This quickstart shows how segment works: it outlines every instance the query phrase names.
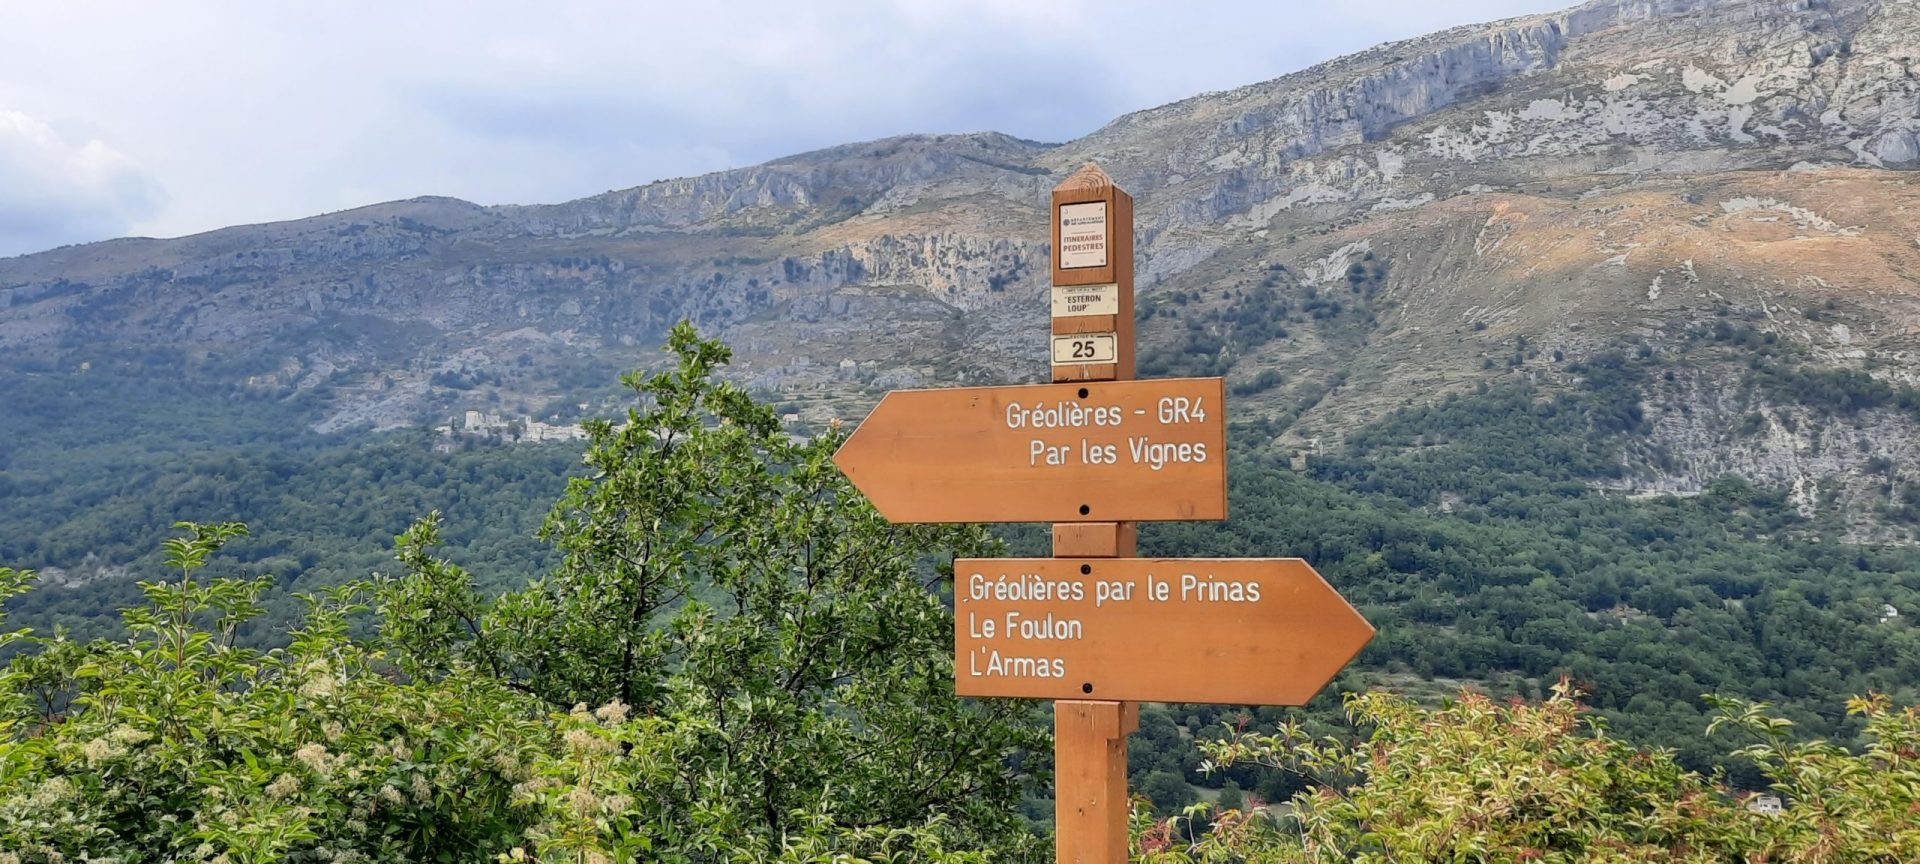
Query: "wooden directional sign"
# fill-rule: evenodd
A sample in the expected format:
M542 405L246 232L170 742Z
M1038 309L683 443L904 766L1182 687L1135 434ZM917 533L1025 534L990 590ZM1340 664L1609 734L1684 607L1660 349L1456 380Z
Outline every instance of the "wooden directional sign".
M1225 519L1226 509L1224 390L1220 377L901 391L890 392L834 456L837 465L889 520L895 523Z
M1135 374L1133 198L1090 163L1052 190L1051 377L1050 385L895 391L888 394L833 457L840 468L890 522L1053 522L1055 559L963 559L955 562L956 691L959 695L1055 699L1055 833L1059 864L1124 864L1128 855L1127 737L1137 726L1137 701L1294 705L1307 703L1373 637L1374 629L1307 564L1299 559L1135 559L1136 521L1226 518L1224 391L1222 378L1131 380Z
M962 559L955 562L956 692L968 696L1279 705L1303 705L1370 641L1375 630L1302 559L1045 559Z

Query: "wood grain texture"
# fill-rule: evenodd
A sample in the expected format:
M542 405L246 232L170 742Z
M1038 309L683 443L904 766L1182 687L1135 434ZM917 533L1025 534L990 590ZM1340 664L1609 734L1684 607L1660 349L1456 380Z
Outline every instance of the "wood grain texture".
M1137 727L1138 710L1115 702L1066 700L1055 702L1056 860L1062 864L1125 864L1128 853L1128 814L1126 736Z
M1101 523L1057 523L1052 526L1052 555L1061 558L1117 558L1135 556L1137 547L1137 524L1130 522L1105 522Z
M915 523L1176 520L1222 519L1226 516L1225 398L1222 378L1193 378L901 391L890 392L834 456L836 463L890 521ZM1205 415L1162 423L1162 408L1172 410L1182 400ZM1052 423L1083 411L1101 411L1115 422ZM1053 412L1035 429L1031 411Z
M1126 861L1129 798L1126 783L1128 772L1126 737L1139 729L1139 705L1135 702L1065 700L1056 703L1056 860L1062 862L1096 862L1114 864ZM1105 558L1130 557L1137 553L1137 524L1129 522L1109 523L1058 523L1053 526L1053 552L1056 557ZM1110 721L1114 736L1100 743L1081 736L1092 725L1104 736Z
M1127 860L1129 811L1127 737L1139 728L1138 702L1068 700L1056 702L1056 861L1086 864L1123 864ZM1071 200L1071 189L1111 190L1109 223L1117 297L1115 315L1053 317L1051 323L1052 334L1114 332L1117 336L1116 363L1052 367L1055 381L1095 381L1128 380L1134 378L1133 218L1131 197L1116 187L1105 173L1091 163L1068 180L1054 195L1055 250L1059 248L1059 205ZM1137 555L1137 522L1077 522L1053 524L1052 553L1061 558L1119 558ZM1055 285L1100 284L1088 282L1059 282Z

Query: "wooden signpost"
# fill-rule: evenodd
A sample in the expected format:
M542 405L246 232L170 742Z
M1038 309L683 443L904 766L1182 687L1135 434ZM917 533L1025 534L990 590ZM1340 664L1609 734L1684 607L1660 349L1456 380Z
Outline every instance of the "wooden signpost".
M1374 629L1305 562L1298 559L1136 559L1136 521L1225 519L1225 407L1222 378L1134 381L1133 200L1091 163L1062 182L1052 193L1051 367L1054 384L890 392L834 456L837 464L888 519L895 522L1053 522L1053 559L963 559L955 562L956 690L959 695L1054 699L1057 861L1114 864L1127 860L1126 736L1138 726L1137 700L1298 706L1309 700L1371 639Z

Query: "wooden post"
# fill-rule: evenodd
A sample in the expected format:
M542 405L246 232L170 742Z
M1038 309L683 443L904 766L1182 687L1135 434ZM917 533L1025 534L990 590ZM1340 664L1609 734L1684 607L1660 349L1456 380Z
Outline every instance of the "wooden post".
M1052 558L955 560L955 692L961 696L1055 699L1057 861L1063 864L1125 864L1129 850L1126 737L1138 729L1137 700L1302 705L1327 683L1375 634L1371 626L1302 559L1139 559L1135 520L1226 518L1224 382L1220 377L1139 382L1135 378L1133 201L1091 163L1052 190L1051 384L891 392L833 457L848 477L892 522L1054 521ZM1187 655L1225 661L1198 677L1178 661ZM1025 641L1040 638L1059 640L1041 657Z
M1128 858L1129 811L1126 738L1138 725L1137 703L1102 701L1059 700L1055 702L1056 860L1062 864L1123 864Z
M1302 559L1139 559L1135 521L1226 518L1224 381L1219 377L1141 382L1135 378L1133 202L1091 163L1052 191L1051 384L891 392L833 457L847 476L889 520L897 523L1053 521L1053 558L955 560L955 693L962 696L1055 699L1057 861L1063 864L1124 864L1130 851L1126 737L1138 729L1137 700L1303 705L1359 652L1375 631ZM1197 676L1179 661L1188 655L1223 661ZM1057 639L1040 657L1026 639Z
M1135 377L1133 202L1100 168L1090 162L1052 190L1051 378L1056 382L1130 380ZM1062 864L1124 864L1128 856L1129 802L1126 737L1138 728L1138 704L1099 700L1096 692L1087 699L1055 701L1056 861ZM1056 523L1053 527L1053 557L1131 557L1136 554L1137 532L1135 522Z
M1054 382L1128 380L1135 378L1134 264L1133 199L1091 162L1051 191L1053 248L1052 285L1053 378Z

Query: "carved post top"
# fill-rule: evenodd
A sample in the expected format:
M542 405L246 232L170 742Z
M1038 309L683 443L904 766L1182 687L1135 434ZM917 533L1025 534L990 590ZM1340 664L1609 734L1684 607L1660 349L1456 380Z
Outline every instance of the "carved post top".
M1055 186L1054 192L1080 191L1084 192L1102 190L1116 185L1110 176L1095 163L1089 162Z

